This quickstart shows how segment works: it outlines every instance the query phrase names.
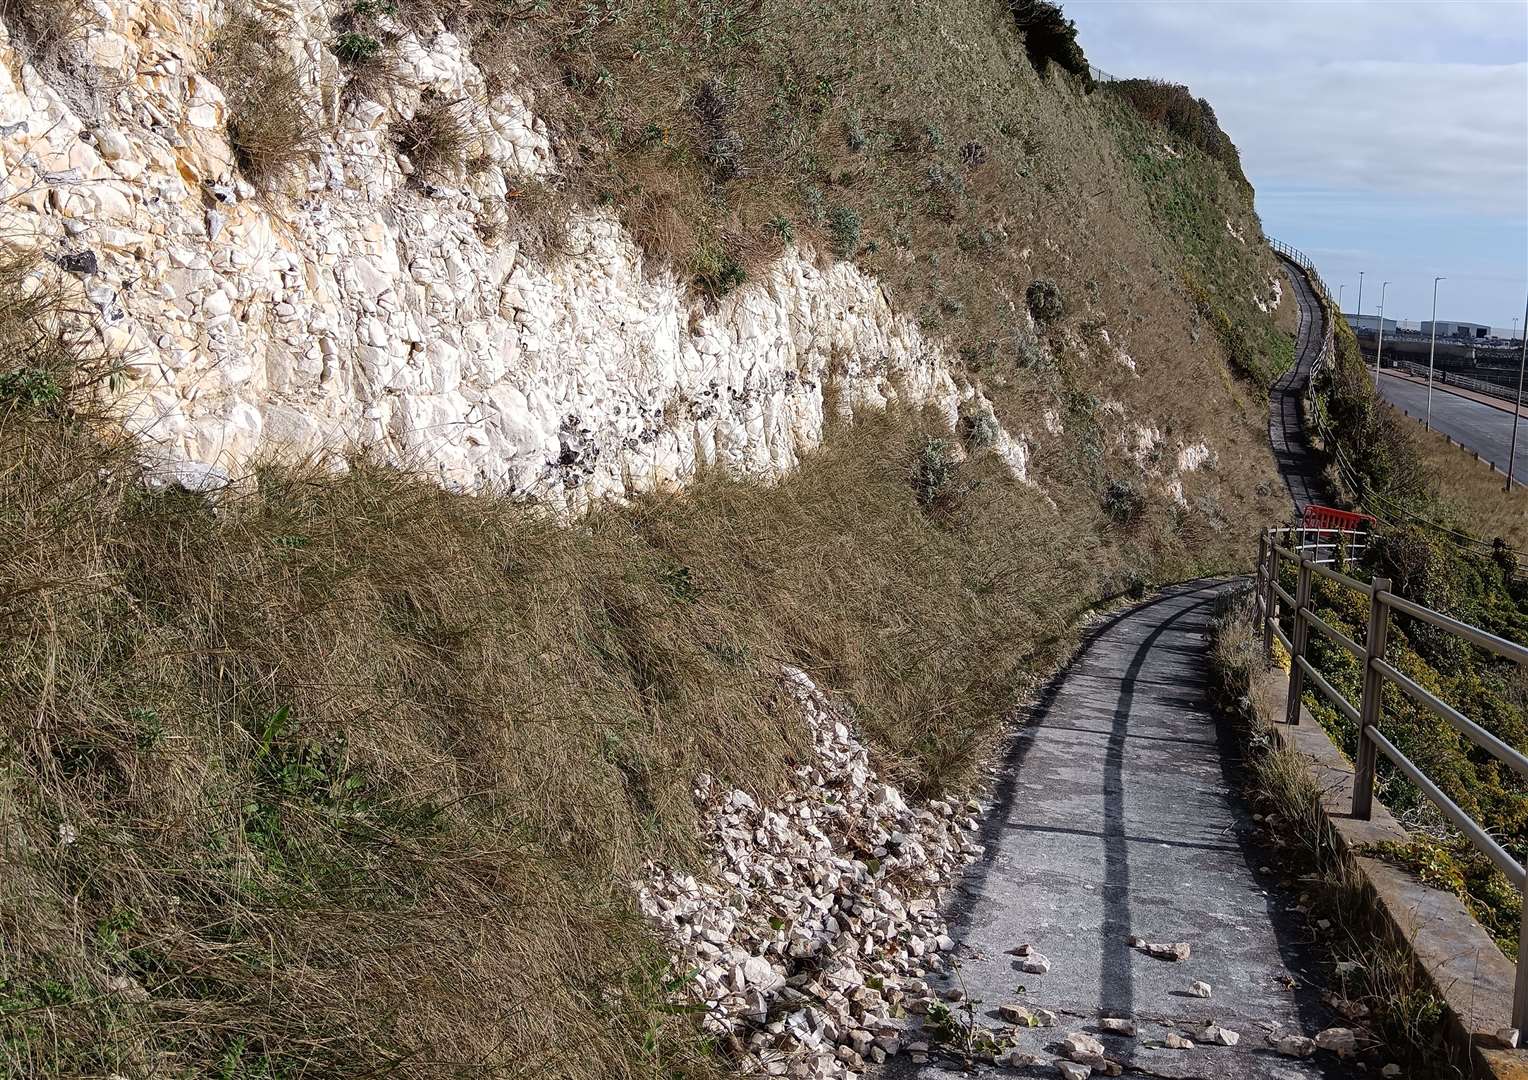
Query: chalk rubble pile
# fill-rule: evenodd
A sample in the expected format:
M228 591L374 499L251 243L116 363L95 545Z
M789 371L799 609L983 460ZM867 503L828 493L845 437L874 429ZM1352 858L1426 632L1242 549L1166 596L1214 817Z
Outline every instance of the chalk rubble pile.
M769 806L702 776L695 787L703 838L714 855L706 880L650 865L638 885L640 904L673 943L675 972L697 972L684 991L704 1010L704 1026L730 1046L743 1073L850 1080L866 1067L914 1045L904 1038L904 1011L920 1012L931 994L921 975L944 968L954 947L939 910L941 894L961 868L982 853L976 837L978 805L935 800L915 809L872 769L865 746L804 672L788 668L783 675L812 732L816 759L797 768L792 786Z

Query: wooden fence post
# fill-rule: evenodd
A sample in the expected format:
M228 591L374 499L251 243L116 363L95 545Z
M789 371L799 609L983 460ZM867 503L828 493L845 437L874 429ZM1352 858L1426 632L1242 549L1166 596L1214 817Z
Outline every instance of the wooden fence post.
M1303 691L1304 673L1299 661L1305 656L1308 642L1308 627L1306 613L1311 601L1312 577L1310 554L1301 553L1292 638L1292 651L1286 719L1287 724L1298 725Z
M1371 608L1365 647L1364 675L1360 711L1360 729L1352 812L1354 817L1364 820L1371 819L1378 748L1369 736L1369 730L1377 727L1380 719L1383 678L1374 667L1373 660L1385 658L1389 621L1389 607L1380 601L1379 594L1390 590L1391 582L1389 578L1374 577L1370 586Z

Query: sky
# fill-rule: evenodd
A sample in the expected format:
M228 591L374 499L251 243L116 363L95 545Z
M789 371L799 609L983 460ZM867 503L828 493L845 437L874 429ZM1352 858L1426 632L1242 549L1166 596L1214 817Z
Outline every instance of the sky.
M1154 77L1184 84L1209 102L1240 151L1266 233L1308 253L1347 313L1356 310L1359 272L1363 271L1363 313L1376 313L1384 280L1385 316L1414 322L1431 318L1433 278L1439 274L1438 318L1521 328L1528 287L1528 0L1061 0L1091 63L1118 77Z

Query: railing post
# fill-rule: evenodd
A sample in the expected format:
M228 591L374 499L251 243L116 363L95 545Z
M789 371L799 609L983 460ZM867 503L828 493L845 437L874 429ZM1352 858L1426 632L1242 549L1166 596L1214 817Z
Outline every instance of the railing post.
M1519 948L1514 999L1512 1015L1512 1026L1523 1032L1528 1032L1528 885L1525 885L1520 929Z
M1300 563L1291 643L1293 647L1290 672L1286 720L1288 725L1298 725L1303 692L1304 672L1299 662L1305 655L1308 642L1308 628L1306 613L1310 605L1312 582L1311 559L1308 553L1302 552Z
M1274 629L1277 619L1277 607L1278 595L1275 587L1277 582L1279 556L1276 542L1271 533L1267 533L1267 549L1264 616L1263 634L1264 638L1265 656L1271 665L1274 657Z
M1374 577L1370 585L1371 608L1366 642L1358 745L1352 813L1354 817L1364 820L1371 819L1378 747L1369 736L1370 728L1377 728L1380 717L1383 677L1374 666L1374 659L1385 659L1389 620L1389 608L1379 598L1380 593L1389 591L1392 582L1388 578Z

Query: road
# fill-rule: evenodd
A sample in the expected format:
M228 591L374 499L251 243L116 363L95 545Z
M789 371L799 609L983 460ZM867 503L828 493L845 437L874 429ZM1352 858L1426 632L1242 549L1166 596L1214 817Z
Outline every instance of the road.
M1507 464L1511 437L1512 417L1509 411L1451 393L1434 385L1431 426L1505 470ZM1380 382L1381 396L1391 404L1405 409L1415 416L1424 416L1427 406L1427 386L1382 371ZM1528 478L1528 419L1520 420L1515 472L1517 477Z
M950 919L959 967L953 977L930 981L939 991L959 989L973 1002L976 1025L1005 1029L997 1008L1011 1002L1060 1014L1057 1027L1019 1028L1020 1048L1045 1062L1004 1075L1055 1077L1056 1044L1073 1030L1095 1033L1132 1076L1299 1080L1350 1075L1330 1054L1303 1061L1277 1057L1266 1040L1272 1032L1313 1034L1334 1021L1315 993L1323 978L1308 946L1312 936L1292 912L1295 902L1262 867L1250 816L1238 793L1241 745L1231 725L1218 722L1206 695L1208 633L1214 601L1224 584L1202 582L1172 587L1101 625L1033 709L1013 749L986 825L986 855L962 885ZM889 1077L946 1080L965 1077L958 1059L941 1052L921 1067L898 1058ZM1169 1049L1162 1042L1171 1030L1196 1041L1209 1020L1239 1034L1238 1045ZM1152 958L1128 942L1134 934L1156 943L1188 942L1192 955L1182 962ZM1026 943L1052 961L1045 974L1025 974L1011 950ZM1104 1017L1133 1018L1140 1028L1136 1037L1103 1034L1097 1021ZM1210 983L1213 997L1204 1000L1188 992L1196 979Z

